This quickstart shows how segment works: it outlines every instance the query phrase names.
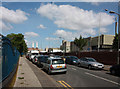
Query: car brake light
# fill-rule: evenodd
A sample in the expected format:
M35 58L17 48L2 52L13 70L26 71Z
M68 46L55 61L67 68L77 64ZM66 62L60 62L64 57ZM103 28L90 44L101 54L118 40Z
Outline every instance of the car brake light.
M65 68L67 68L66 64L65 63Z
M53 66L51 64L50 69L53 69Z
M37 58L34 60L37 61Z

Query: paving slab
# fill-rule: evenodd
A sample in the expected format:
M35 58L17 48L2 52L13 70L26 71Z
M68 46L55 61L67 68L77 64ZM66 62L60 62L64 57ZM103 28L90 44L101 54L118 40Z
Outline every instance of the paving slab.
M14 86L15 87L42 87L41 84L36 76L30 67L27 63L25 59L23 58L25 57L21 57L19 60L19 62L17 74L16 80Z

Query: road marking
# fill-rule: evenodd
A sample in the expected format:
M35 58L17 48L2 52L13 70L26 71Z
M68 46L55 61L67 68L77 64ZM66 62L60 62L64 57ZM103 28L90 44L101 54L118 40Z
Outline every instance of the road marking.
M64 83L63 85L62 81L57 81L64 86L64 87L68 89L68 88Z
M110 82L117 85L120 85L119 83L112 81L102 77L94 75L94 74L89 73L85 72L85 74L87 74L100 79L105 80L105 81Z
M64 81L57 81L65 87L65 88L69 89L73 89L71 86Z
M71 69L75 70L77 69L73 68Z

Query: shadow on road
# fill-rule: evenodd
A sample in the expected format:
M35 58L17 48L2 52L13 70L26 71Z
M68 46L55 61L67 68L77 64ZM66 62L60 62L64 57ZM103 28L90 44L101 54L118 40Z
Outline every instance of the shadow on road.
M113 75L109 72L110 73L106 73L106 74L118 77L120 77L120 75Z
M57 73L52 73L49 75L59 75L64 74L62 75L66 74L62 72L55 72ZM40 69L47 74L48 74L48 71L44 69Z

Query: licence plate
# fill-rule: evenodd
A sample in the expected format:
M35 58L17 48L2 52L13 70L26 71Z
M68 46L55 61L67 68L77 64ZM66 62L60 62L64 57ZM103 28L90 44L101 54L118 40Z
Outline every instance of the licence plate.
M57 68L62 68L62 66L57 66Z

